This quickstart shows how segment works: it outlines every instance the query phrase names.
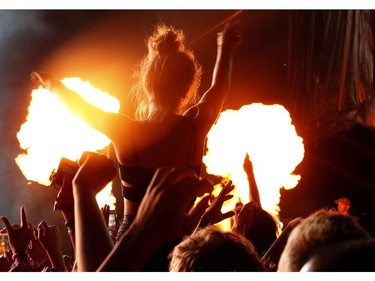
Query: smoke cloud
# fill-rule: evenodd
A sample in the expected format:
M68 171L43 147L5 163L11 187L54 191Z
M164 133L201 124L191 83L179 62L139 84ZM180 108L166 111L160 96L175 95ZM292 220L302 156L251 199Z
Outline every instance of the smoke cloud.
M34 182L28 182L25 178L16 164L15 159L21 152L16 134L25 120L31 97L31 91L34 86L29 79L29 73L38 68L39 62L66 38L70 35L63 26L69 26L74 24L77 29L87 23L87 19L82 12L73 12L67 17L61 12L54 13L43 11L2 10L0 14L0 68L0 133L1 137L0 154L0 215L5 216L14 224L20 222L19 209L21 205L25 206L26 214L29 222L36 226L42 220L46 220L48 224L57 224L62 232L63 251L67 254L72 254L72 249L68 240L60 213L52 211L54 199L57 193L53 188L42 186Z

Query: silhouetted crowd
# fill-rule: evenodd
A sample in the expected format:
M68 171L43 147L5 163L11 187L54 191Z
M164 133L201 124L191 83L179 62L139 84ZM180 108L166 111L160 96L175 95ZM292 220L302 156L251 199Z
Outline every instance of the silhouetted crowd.
M36 227L28 222L24 206L20 208L20 224L12 224L4 215L1 219L5 227L1 232L9 236L10 249L1 256L1 271L56 271L60 272L81 271L102 271L139 272L143 271L204 272L255 272L280 271L285 272L308 271L373 271L375 241L367 230L354 217L347 213L341 213L334 209L321 209L304 218L298 217L288 223L278 235L277 226L271 215L262 209L259 197L245 204L237 204L234 210L225 213L221 211L224 202L232 198L230 194L234 187L231 181L223 182L220 194L215 197L211 193L214 187L207 180L200 178L189 168L166 167L157 169L129 229L116 241L116 233L109 232L109 207L99 208L95 196L116 174L115 163L107 157L94 152L85 152L77 163L78 168L74 176L64 174L64 180L57 198L58 208L66 220L66 226L75 250L75 257L64 255L61 250L60 230L54 225L50 225L43 221ZM231 218L232 226L231 231L225 231L215 225L223 220ZM252 167L248 154L243 162L250 182Z

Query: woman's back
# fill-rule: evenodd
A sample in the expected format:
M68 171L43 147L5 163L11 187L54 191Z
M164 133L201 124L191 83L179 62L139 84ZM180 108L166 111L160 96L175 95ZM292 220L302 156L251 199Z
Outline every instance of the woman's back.
M119 166L120 177L122 181L122 190L124 198L132 202L139 203L142 199L145 192L157 168L165 166L186 167L192 168L198 174L200 173L201 163L203 152L204 138L201 132L197 133L196 125L193 119L186 117L176 116L168 119L164 122L132 122L129 137L123 139L123 141L116 150ZM131 202L127 202L128 207Z
M135 167L151 168L155 169L162 166L187 166L189 167L200 166L203 153L204 138L201 131L193 119L181 116L173 116L162 122L131 122L128 135L123 137L121 144L115 147L118 160L121 165Z

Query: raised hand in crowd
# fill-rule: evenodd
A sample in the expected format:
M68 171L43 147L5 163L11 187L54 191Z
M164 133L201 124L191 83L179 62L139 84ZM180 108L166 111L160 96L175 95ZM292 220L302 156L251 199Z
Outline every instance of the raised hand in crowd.
M110 210L110 206L107 204L105 204L102 208L101 206L101 211L105 222L108 228L109 224Z
M44 88L48 89L52 87L52 83L55 82L57 83L58 81L52 78L53 77L48 74L43 72L37 72L35 71L30 74L30 78L34 83L38 83L39 84Z
M62 254L61 249L61 238L59 228L55 225L48 225L45 221L41 221L38 226L38 239L45 250L47 254L52 267L60 272L68 271L67 270Z
M238 225L233 230L243 234L246 238L252 242L257 251L260 256L263 256L272 244L277 238L278 232L278 219L262 208L260 195L255 177L253 164L248 153L247 153L244 159L243 168L247 176L249 191L249 204L242 209L242 214L238 213L241 216L237 216L240 220Z
M247 153L244 159L243 166L243 168L247 176L249 188L249 201L252 202L257 202L260 208L262 208L259 192L254 173L253 166L252 162L251 162L249 154Z
M242 205L235 209L234 223L233 224L232 228L232 232L238 233L245 236L246 233L253 223L254 221L254 207L258 207L258 203L253 201L250 202L244 205Z
M4 252L6 259L7 259L9 264L11 265L13 263L12 252L11 250L7 250L6 252L5 250L5 254Z
M11 268L11 266L13 262L11 259L11 255L13 255L9 252L11 251L7 251L0 255L0 272L8 272ZM7 253L10 253L10 259L8 258Z
M12 225L6 217L2 216L1 219L5 227L0 233L7 233L9 238L10 250L11 248L13 261L12 267L9 271L30 271L31 269L28 258L28 246L31 240L33 235L32 231L32 225L28 224L26 216L24 207L22 205L20 208L20 224L14 224Z
M65 158L61 158L57 171L56 171L50 175L51 184L50 185L59 190L54 203L54 211L60 211L64 219L70 239L70 240L75 251L75 236L74 213L74 201L72 185L72 181L78 169L78 165L77 163Z
M45 267L51 267L51 265L49 261L48 255L46 251L39 240L38 239L38 232L37 228L33 226L32 228L33 232L32 238L28 248L28 253L33 266L35 270L35 271L39 271Z
M116 242L116 238L120 223L116 214L115 213L114 221L112 221L110 216L111 214L111 210L109 205L107 204L105 204L102 208L101 206L101 211L106 225L110 235L111 239L114 245Z
M79 168L73 180L74 210L75 214L76 248L77 271L95 271L113 248L113 243L108 233L107 226L96 200L96 196L112 179L116 175L116 170L113 161L105 156L94 152L84 152L78 162Z
M139 271L145 261L155 250L159 245L190 233L195 227L208 206L208 196L204 197L201 201L194 206L191 204L197 197L201 197L209 187L210 184L204 180L199 180L197 176L192 169L186 168L168 168L164 167L157 170L152 180L140 205L136 216L133 223L129 229L123 236L98 270L101 271Z
M204 227L209 225L218 223L224 220L233 216L235 211L229 211L225 213L222 213L222 208L225 201L230 200L234 196L229 194L234 188L231 180L221 185L223 185L222 189L217 197L213 198L213 200L210 196L210 204L208 208L202 216L196 228L196 229Z
M74 266L75 262L73 258L69 255L63 255L63 259L68 272L74 271Z

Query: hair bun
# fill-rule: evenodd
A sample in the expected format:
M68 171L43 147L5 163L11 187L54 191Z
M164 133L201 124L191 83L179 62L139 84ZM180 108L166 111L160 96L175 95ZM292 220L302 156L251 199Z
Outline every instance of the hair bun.
M164 24L159 24L155 29L154 34L150 37L149 42L149 46L154 52L158 52L161 57L168 56L184 49L184 40L185 40L183 32L175 29L171 26L167 26Z

